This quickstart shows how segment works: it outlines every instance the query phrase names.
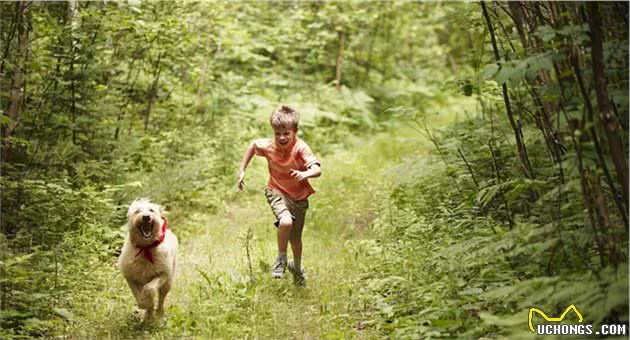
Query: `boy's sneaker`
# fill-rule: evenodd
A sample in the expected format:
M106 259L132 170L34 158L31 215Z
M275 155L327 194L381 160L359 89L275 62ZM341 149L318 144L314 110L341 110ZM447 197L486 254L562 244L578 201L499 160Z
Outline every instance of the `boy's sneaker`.
M278 256L272 266L272 270L271 274L272 278L281 278L284 276L284 272L287 265L286 258L281 258L283 257Z
M304 273L304 269L302 267L298 270L295 266L293 261L291 260L287 263L287 268L293 275L295 285L302 287L306 286L306 278Z

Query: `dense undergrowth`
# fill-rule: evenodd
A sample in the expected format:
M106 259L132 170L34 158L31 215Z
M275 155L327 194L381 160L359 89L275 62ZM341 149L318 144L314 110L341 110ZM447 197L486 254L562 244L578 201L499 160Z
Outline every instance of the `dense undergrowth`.
M349 216L328 210L316 220L330 227L344 223L342 235L321 242L348 240L346 246L356 254L363 278L340 281L353 287L366 284L362 292L348 293L355 302L339 320L323 315L322 328L351 322L385 337L460 337L527 336L526 311L532 305L555 314L574 303L590 323L628 323L628 271L627 177L628 85L628 53L627 4L538 2L448 3L326 3L82 2L1 2L1 30L0 98L3 102L2 128L0 268L0 338L47 336L97 321L98 313L77 323L72 311L94 292L85 286L105 287L123 238L126 207L134 198L145 195L166 206L171 219L185 225L189 216L220 214L235 202L234 174L242 152L250 140L270 135L267 120L272 109L282 102L293 105L301 112L300 135L324 158L361 145L380 131L392 138L389 146L384 142L358 158L339 179L338 196L322 200L339 207L345 195L365 186ZM228 295L244 303L233 307L242 314L251 313L256 294L231 281L229 272L206 278L196 271L190 287L210 296ZM216 319L234 334L245 324L253 337L258 329L220 303ZM158 335L203 334L184 309L176 310L173 327ZM116 286L98 299L120 302L124 286ZM401 163L380 177L370 172L400 158ZM178 231L183 241L196 237L193 224ZM128 320L117 319L115 334L127 335ZM353 177L353 171L369 175L378 185ZM362 321L364 311L378 310L378 317ZM366 229L358 242L349 226ZM193 302L204 312L213 310L199 298ZM363 335L348 327L338 337ZM328 288L338 277L355 271L333 272ZM261 309L254 322L270 315Z
M93 276L94 272L110 265L117 255L124 239L127 206L136 196L148 197L162 204L173 213L171 218L177 220L196 209L211 213L221 211L235 198L234 175L240 156L248 141L270 135L266 122L271 106L267 105L262 109L235 117L227 116L214 124L220 124L215 133L209 134L202 129L162 131L152 135L139 136L137 140L131 140L114 151L107 176L116 176L109 184L88 181L88 185L78 187L68 174L63 171L47 181L26 177L17 182L7 183L2 192L20 192L19 199L26 202L17 215L4 217L4 223L20 225L38 224L37 231L25 227L7 240L9 247L4 249L3 276L4 284L12 287L5 298L12 303L1 310L5 335L13 337L20 335L44 335L47 331L73 319L71 314L64 306L68 303L62 297L68 293L82 295L86 283L100 284L100 276ZM344 142L344 136L349 130L348 125L335 124L333 128L318 114L323 110L338 112L356 110L356 100L344 97L354 95L348 89L337 100L334 88L321 86L319 93L336 99L333 104L319 97L318 105L303 103L304 120L302 137L321 146L319 154L324 156L335 149L335 144ZM244 120L257 122L248 130L234 129ZM361 119L373 120L370 114L364 114ZM298 107L302 107L301 102L292 102ZM345 118L351 123L356 123L350 118Z
M258 3L74 2L51 3L25 2L2 2L1 29L2 58L0 95L3 105L2 128L0 270L0 337L44 336L73 320L64 297L83 294L82 284L92 282L95 273L115 260L121 244L127 204L138 196L150 197L173 212L173 220L190 209L219 213L234 197L234 174L242 152L251 139L269 136L268 118L272 109L282 102L293 105L301 112L300 135L323 156L333 153L352 135L370 135L389 117L387 110L394 105L411 104L431 95L430 85L443 68L445 62L427 57L447 52L433 32L423 43L405 45L417 34L444 30L439 21L445 10L416 11L414 4L342 4ZM391 46L406 46L392 53Z
M513 157L511 143L499 137L507 127L489 128L489 122L478 116L437 129L436 140L442 152L411 157L390 172L394 185L386 204L371 227L375 239L356 243L354 250L369 257L363 269L368 293L375 294L373 302L380 313L383 330L393 338L434 338L503 336L523 338L533 336L527 325L528 309L534 307L547 311L549 315L560 315L568 305L575 304L583 314L585 322L598 326L603 323L628 323L628 286L627 237L623 231L623 222L617 214L611 224L616 227L609 232L609 245L620 257L616 264L605 263L596 250L597 242L587 223L575 167L569 160L563 162L564 174L570 179L560 186L552 186L547 179L558 177L558 168L544 160L548 155L529 153L534 163L548 165L538 167L538 181L523 178ZM525 133L529 145L545 143L529 131Z
M280 280L270 278L269 272L277 251L272 217L261 193L267 179L266 166L261 159L254 159L248 173L245 191L214 213L207 210L188 207L173 209L169 217L169 224L180 240L177 273L174 286L167 300L166 318L152 325L143 324L128 287L116 267L114 258L109 259L84 278L82 286L59 300L68 310L68 321L50 327L49 335L73 338L158 338L194 337L227 339L238 338L375 338L381 333L368 297L361 294L360 264L367 259L352 252L352 240L370 238L369 226L379 208L380 201L387 196L387 181L383 181L381 170L396 163L413 145L404 142L408 135L391 138L389 132L374 134L370 141L349 136L344 147L320 156L324 171L322 177L311 182L318 192L311 198L304 238L304 265L307 272L307 287L302 289L294 287L290 277ZM392 147L401 152L391 154Z

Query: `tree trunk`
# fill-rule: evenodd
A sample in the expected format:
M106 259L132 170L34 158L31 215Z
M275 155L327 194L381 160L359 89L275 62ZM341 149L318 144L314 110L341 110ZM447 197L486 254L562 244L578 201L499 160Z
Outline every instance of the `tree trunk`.
M71 101L72 143L76 145L77 143L77 107L76 102L77 98L76 91L75 59L76 46L80 43L74 39L74 36L79 24L77 18L78 10L76 0L68 0L68 16L71 28L70 39L71 44L70 53L70 73L71 81L70 79L71 91Z
M15 35L16 35L17 28L19 25L19 21L20 17L22 4L16 1L15 6L15 12L10 25L8 37L6 38L5 45L5 49L2 56L0 63L0 75L4 75L4 70L5 62L8 60L11 44Z
M379 32L378 30L382 21L379 18L379 23L375 25L371 31L371 35L368 50L364 67L363 83L369 82L369 76L372 64L372 58L374 47L374 43Z
M16 2L16 11L18 11L18 17L16 20L18 34L17 41L17 51L15 57L15 68L13 74L6 114L9 119L9 123L7 127L3 132L3 137L7 138L11 136L18 124L19 112L23 89L24 77L26 62L26 56L28 45L28 36L29 32L28 17L27 19L30 2Z
M339 29L338 33L339 41L339 45L338 52L336 60L336 89L339 93L341 84L342 66L343 56L344 42L345 36L343 31Z
M599 112L600 122L605 130L613 162L622 187L622 193L626 202L628 201L628 167L623 148L623 143L619 134L620 126L617 119L614 115L607 91L603 55L603 40L600 15L597 2L587 2L588 20L591 36L592 69L593 69L594 86L597 100L597 107Z
M121 122L124 118L127 106L130 101L130 96L126 94L125 99L121 105L117 116L116 123L116 127L114 136L114 140L118 140L120 129ZM132 90L135 83L135 79L132 83L131 79L131 75L134 69L134 64L137 59L134 56L128 66L126 81L126 88Z
M606 265L605 257L604 256L605 252L601 233L595 216L592 197L590 191L590 186L588 185L587 174L587 169L584 168L581 141L581 137L576 135L576 131L580 129L579 124L575 121L566 116L571 132L571 137L575 148L577 161L578 171L580 179L580 186L584 204L586 208L586 214L591 226L593 233L602 267Z
M524 27L522 7L518 3L510 0L507 4L512 15L512 17L524 50L527 51L527 41Z
M528 158L526 148L521 137L522 135L519 126L515 120L511 109L507 85L503 82L502 87L503 97L506 110L509 121L513 130L517 146L519 157L524 173L527 178L533 179L534 175ZM497 45L495 33L486 8L484 0L480 2L483 13L491 38L495 59L500 69L501 66L501 61Z
M556 163L560 162L562 151L557 138L557 133L550 121L554 112L557 112L557 106L552 102L540 95L536 89L539 85L551 83L551 78L548 72L544 69L539 71L538 78L533 81L526 81L527 85L527 89L536 106L536 122L543 135L552 160ZM528 13L525 8L514 2L509 2L511 17L517 29L526 56L528 55L527 50L528 46L534 52L542 53L545 49L540 39L534 35L530 35L530 40L526 40L523 24L523 18ZM532 23L527 22L530 27L537 27L536 18L539 18L540 24L544 24L544 19L538 15L542 15L539 8L533 12L531 16L527 17L531 19ZM508 41L510 37L505 28L501 25ZM518 52L513 48L514 53Z
M157 89L159 81L161 70L161 64L160 64L163 53L164 52L160 52L155 66L154 73L154 77L149 93L149 100L144 119L144 132L148 130L149 119L155 99L157 96Z
M594 126L593 125L593 109L590 97L585 88L582 78L578 59L576 55L570 57L574 71L574 75L584 101L587 114L587 124L590 126L589 131L593 141L596 152L598 156L598 160L600 167L603 171L605 180L609 187L613 196L613 198L618 208L620 215L624 221L625 226L627 231L629 226L628 222L627 201L621 198L613 181L604 158L604 153L600 146L598 137Z

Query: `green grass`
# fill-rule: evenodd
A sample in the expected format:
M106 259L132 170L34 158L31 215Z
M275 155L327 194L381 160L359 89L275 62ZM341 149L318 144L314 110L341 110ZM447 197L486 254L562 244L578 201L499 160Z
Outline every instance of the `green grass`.
M310 181L318 193L311 197L303 238L304 248L303 262L308 278L306 289L294 287L290 273L285 279L275 280L270 277L270 266L277 253L275 229L272 224L273 217L262 192L268 176L264 159L256 158L248 170L245 190L216 213L186 209L170 212L169 225L179 238L178 266L174 286L167 299L166 317L152 325L143 325L132 294L115 266L116 258L85 271L93 271L81 287L61 300L69 321L58 326L52 334L69 338L170 338L174 337L227 338L375 338L383 336L374 315L374 309L366 296L360 268L367 255L357 250L362 240L370 239L370 224L388 201L391 186L390 179L397 177L395 166L405 166L406 161L426 157L432 145L409 128L391 128L385 132L367 137L351 139L347 147L321 157L323 173L321 177ZM432 126L438 127L456 118L457 107L432 120ZM310 145L317 152L317 145Z
M369 237L369 225L387 194L387 183L382 172L417 148L408 139L413 137L407 136L392 137L387 134L375 136L370 142L354 141L352 147L323 157L323 176L311 181L318 192L311 198L304 235L304 264L308 277L307 288L301 289L293 286L290 275L280 280L271 279L269 273L271 263L276 255L275 229L271 212L262 194L267 175L265 161L257 158L248 171L247 188L235 202L228 203L220 213L212 214L201 211L174 211L169 224L180 240L177 272L174 286L167 299L166 318L152 326L142 325L139 312L129 289L116 268L114 259L94 270L89 285L65 298L71 321L54 333L71 338L100 337L124 338L137 337L168 338L179 336L192 336L222 338L377 338L380 332L371 325L370 307L362 298L358 261L363 260L352 251L351 241ZM249 248L253 276L251 276L245 248ZM247 229L251 227L251 236L246 247Z

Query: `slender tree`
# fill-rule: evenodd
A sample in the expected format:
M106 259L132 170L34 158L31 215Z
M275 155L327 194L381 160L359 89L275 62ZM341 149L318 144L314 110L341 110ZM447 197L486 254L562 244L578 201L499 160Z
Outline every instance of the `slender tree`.
M15 2L17 35L17 50L14 59L14 69L11 80L10 94L5 115L9 118L9 123L7 127L3 132L3 137L7 138L12 135L18 124L21 103L23 95L24 77L26 70L26 60L28 45L28 37L30 29L29 20L29 9L31 2L26 1L24 2Z
M628 201L628 167L626 158L620 133L621 127L613 111L607 89L603 53L603 37L601 19L599 11L599 4L595 2L587 2L588 20L591 36L592 70L600 122L606 134L610 152L618 176L621 184L623 197L626 202Z
M340 91L342 71L343 55L344 50L344 46L345 34L342 28L341 28L337 30L338 36L338 49L336 61L336 87L337 91Z
M517 146L517 148L522 169L526 177L532 179L535 177L528 157L526 147L523 140L521 127L519 123L517 123L514 117L510 103L507 84L504 81L501 85L506 112L508 119L513 130ZM484 1L480 1L482 10L491 39L495 60L500 70L501 67L501 58L497 44L495 32Z

